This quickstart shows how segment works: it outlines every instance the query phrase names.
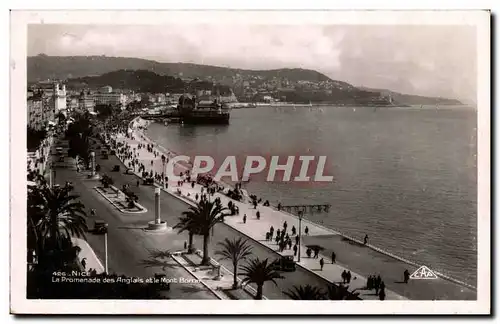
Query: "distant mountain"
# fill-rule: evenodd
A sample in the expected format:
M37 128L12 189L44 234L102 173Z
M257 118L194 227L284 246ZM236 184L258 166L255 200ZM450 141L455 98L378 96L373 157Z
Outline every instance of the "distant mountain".
M162 63L151 60L133 58L98 56L49 56L41 54L33 57L28 57L27 61L28 81L33 82L49 79L56 79L65 80L71 78L99 75L110 72L120 70L145 70L154 72L160 75L182 75L183 78L197 78L205 79L209 76L218 80L227 78L231 78L237 74L268 78L274 76L280 76L288 79L292 81L304 80L309 81L326 81L331 79L317 71L302 69L249 70L185 63Z
M452 99L437 97L429 97L416 95L404 94L398 93L390 90L384 89L378 89L363 87L358 86L357 88L362 89L368 91L378 92L385 96L389 96L390 95L395 103L405 105L462 105L463 103L456 99Z

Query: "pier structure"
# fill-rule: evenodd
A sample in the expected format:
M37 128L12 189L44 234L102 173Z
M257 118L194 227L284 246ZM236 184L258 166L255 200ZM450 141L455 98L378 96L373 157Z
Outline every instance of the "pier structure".
M283 210L293 214L298 214L299 212L303 212L304 214L310 212L329 212L331 205L332 204L305 204L303 205L282 205L281 208Z

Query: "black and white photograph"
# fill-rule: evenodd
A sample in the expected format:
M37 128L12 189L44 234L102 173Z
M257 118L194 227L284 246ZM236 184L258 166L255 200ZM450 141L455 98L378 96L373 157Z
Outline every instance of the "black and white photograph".
M451 314L484 314L490 312L490 13L486 11L260 11L12 11L11 16L11 247L11 313L130 314ZM443 302L438 309L432 301Z

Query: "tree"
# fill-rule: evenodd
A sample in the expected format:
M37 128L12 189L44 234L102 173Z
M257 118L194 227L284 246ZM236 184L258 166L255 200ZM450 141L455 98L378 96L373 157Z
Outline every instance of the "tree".
M262 261L257 258L249 261L247 265L241 266L244 272L240 274L244 276L242 283L244 284L255 283L257 286L257 291L255 299L260 300L262 299L263 291L263 286L265 282L270 281L277 285L276 279L283 279L279 272L275 270L275 262L268 263L268 258Z
M194 229L194 233L198 234L203 236L203 256L201 264L203 265L207 265L210 259L208 249L210 234L210 230L218 223L223 221L224 216L227 216L224 212L228 209L224 207L219 202L213 201L203 200L198 202L196 206L190 206L189 210L181 213L190 220L186 222L189 227Z
M195 232L197 235L198 231L197 226L193 218L192 218L188 215L184 215L184 212L183 215L180 217L179 221L173 228L178 230L178 233L183 233L181 232L187 231L188 233L188 253L190 254L194 251L193 244L193 239Z
M103 175L100 180L100 181L104 188L107 188L111 185L113 185L114 181L111 177L107 175Z
M333 285L333 284L328 286L328 289L326 295L327 299L332 300L358 300L357 295L358 297L359 293L352 293L348 291L348 287L341 285Z
M325 294L317 287L315 287L310 285L306 285L304 286L293 286L293 289L283 293L285 294L285 295L294 300L321 300L325 299Z
M36 187L32 187L28 192L28 250L35 251L38 258L39 264L49 264L42 259L45 257L60 255L67 252L69 248L67 241L71 242L71 237L85 237L85 232L87 231L85 207L82 203L76 201L78 196L70 194L72 187L70 186L50 188L46 183Z
M245 260L251 253L252 247L247 244L247 240L243 240L242 238L230 240L226 238L223 242L220 242L217 244L222 246L222 249L214 254L222 256L221 260L224 259L228 259L232 261L233 269L233 289L236 289L238 285L237 280L238 263L242 260Z

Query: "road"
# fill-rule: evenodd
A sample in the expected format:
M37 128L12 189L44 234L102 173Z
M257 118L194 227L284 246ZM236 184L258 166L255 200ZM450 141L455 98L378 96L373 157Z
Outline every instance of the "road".
M150 277L162 270L157 268L146 268L140 261L149 258L149 249L174 249L183 243L176 235L163 235L160 240L157 234L147 233L142 228L146 221L144 218L146 214L141 214L130 217L120 212L93 189L99 183L95 180L88 180L84 174L76 172L74 161L66 156L65 163L56 163L55 172L56 170L55 183L63 184L67 181L71 181L75 188L73 193L79 195L79 199L87 208L88 215L91 208L96 210L97 218L104 220L109 224L108 237L108 250L109 272L128 276L145 278ZM171 284L171 289L166 295L172 299L217 299L214 295L201 284ZM104 266L104 237L100 235L95 235L88 233L86 238ZM185 270L173 263L164 270L168 278L194 278ZM93 228L93 220L89 216L88 227ZM98 162L107 166L111 165L112 160L107 163ZM153 210L151 205L148 209Z
M97 217L106 221L109 225L108 244L110 272L122 273L129 276L138 276L151 275L160 269L146 269L139 263L148 256L147 248L154 246L160 249L174 251L183 249L184 242L188 240L187 233L178 234L170 231L168 235L147 233L142 229L147 226L147 222L154 219L154 187L141 185L136 188L137 176L123 174L124 167L115 156L111 156L105 161L98 155L96 163L101 166L100 174L109 174L114 180L114 185L120 189L124 184L129 184L134 192L138 195L140 204L149 210L145 214L123 214L110 204L93 189L99 183L94 180L88 180L82 175L76 174L72 165L67 169L58 169L56 178L58 183L63 183L67 179L75 184L75 192L80 195L80 199L87 207L96 209ZM264 285L263 293L269 299L287 299L283 292L291 289L296 285L302 285L309 284L327 289L327 282L306 270L299 268L294 272L283 272L284 279L277 280L277 286L269 282ZM161 216L167 223L170 228L176 224L181 213L188 209L188 205L176 198L162 191L161 196ZM225 224L217 224L214 229L209 250L212 257L217 249L217 242L222 242L226 237L230 239L242 237L247 240L247 237ZM253 257L274 260L278 255L262 245L249 240L253 248ZM87 239L98 255L103 260L104 250L104 245L102 237L90 235ZM195 236L194 243L197 249L202 250L202 236ZM232 266L230 260L222 260L221 264L232 271ZM111 172L114 165L121 165L121 172ZM168 276L180 276L179 269L166 269L170 271L176 270L178 272Z

